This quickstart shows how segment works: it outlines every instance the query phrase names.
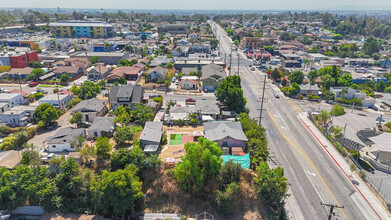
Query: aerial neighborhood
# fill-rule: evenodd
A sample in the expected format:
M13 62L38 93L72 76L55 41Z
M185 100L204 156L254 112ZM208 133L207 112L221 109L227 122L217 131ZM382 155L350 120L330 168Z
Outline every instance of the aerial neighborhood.
M327 13L214 13L174 14L93 10L74 10L58 8L45 12L38 10L0 10L0 196L0 219L22 218L63 219L121 218L142 219L283 219L282 215L297 215L291 210L302 209L307 204L342 203L333 211L347 219L359 219L363 216L382 216L391 210L391 181L387 181L391 159L391 122L390 23L384 24L389 28L376 32L373 27L382 28L381 19L351 15L340 16ZM343 197L346 188L362 193L353 195L361 202L358 207L351 197ZM311 188L302 205L296 193L301 192L301 186ZM318 204L315 209L326 216L330 213ZM303 214L305 219L322 215L309 212ZM31 179L23 183L17 178L21 174ZM310 196L318 194L319 183L322 187L320 199Z

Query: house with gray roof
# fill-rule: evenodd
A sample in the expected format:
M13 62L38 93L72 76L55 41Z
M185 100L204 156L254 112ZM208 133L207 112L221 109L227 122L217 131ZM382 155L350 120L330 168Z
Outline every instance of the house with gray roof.
M228 148L237 147L241 147L243 148L248 140L242 129L241 123L237 121L213 121L204 123L204 128L205 138L218 143L222 147L230 147Z
M221 66L214 64L210 64L202 67L202 74L201 78L202 90L214 91L219 85L222 81L227 76L222 66Z
M141 146L144 152L147 153L156 153L158 150L163 133L163 132L162 128L163 124L162 122L146 122L144 128L140 137Z
M164 76L168 74L168 71L162 67L160 66L158 66L149 71L149 73L148 73L150 77L151 81L153 81L164 80Z
M307 84L305 85L300 86L300 90L299 94L302 95L306 96L311 94L314 95L320 95L318 94L321 90L316 84L314 85Z
M43 141L44 145L45 145L45 149L52 153L57 152L72 152L76 151L74 144L73 144L78 136L84 136L85 134L85 129L83 128L79 128L65 127L57 131L57 133L50 137L49 137Z
M89 139L90 138L94 138L102 136L104 133L105 135L106 136L112 136L113 133L115 128L114 119L114 117L96 117L91 125L88 129L87 131Z
M105 115L108 111L108 109L106 105L108 103L104 100L96 98L91 98L93 99L84 100L79 103L74 107L70 110L72 115L78 112L80 112L83 116L83 121L91 123L95 120L96 117L101 117Z
M131 84L127 84L129 85L121 86L115 86L110 89L109 99L111 110L115 110L117 107L121 105L130 107L134 104L143 102L142 101L142 97L143 89L141 86L135 86Z
M195 104L195 112L201 117L209 116L214 119L219 119L220 111L218 104L217 105L216 101L204 99L199 99L201 100L197 100Z
M168 120L171 121L176 121L181 119L182 120L189 120L188 114L195 113L195 107L194 105L190 105L188 106L174 106L170 108L169 112L169 116Z

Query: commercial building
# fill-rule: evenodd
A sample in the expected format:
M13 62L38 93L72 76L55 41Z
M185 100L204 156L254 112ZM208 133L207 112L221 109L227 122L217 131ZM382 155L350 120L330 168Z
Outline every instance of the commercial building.
M114 27L110 24L104 22L86 21L60 21L53 23L49 24L50 29L52 33L62 37L74 37L81 38L79 37L96 38L102 38L113 37L115 34Z
M262 41L261 37L244 37L242 40L242 47L246 49L258 49L262 47Z
M23 68L28 67L30 62L37 61L39 62L39 58L37 52L38 51L9 51L4 53L0 53L0 72L8 71L12 68Z
M0 103L6 103L11 107L23 104L27 101L23 98L23 95L19 93L0 93Z
M177 34L187 34L187 29L186 25L182 24L170 24L166 25L158 27L158 33L160 34L164 32L164 33Z

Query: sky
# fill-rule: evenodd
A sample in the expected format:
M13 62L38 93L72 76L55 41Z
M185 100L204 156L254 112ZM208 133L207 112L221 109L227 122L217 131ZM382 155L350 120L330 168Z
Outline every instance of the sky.
M54 8L58 7L63 8L93 8L116 9L206 9L229 10L325 10L338 9L345 10L350 8L353 9L391 9L391 0L372 1L364 0L278 0L0 0L0 7L25 8Z

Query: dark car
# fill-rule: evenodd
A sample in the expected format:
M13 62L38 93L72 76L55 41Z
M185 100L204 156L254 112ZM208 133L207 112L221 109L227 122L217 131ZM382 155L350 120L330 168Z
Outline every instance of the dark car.
M51 130L53 130L57 128L58 127L58 123L56 122L51 122L50 124L46 126L46 129Z

